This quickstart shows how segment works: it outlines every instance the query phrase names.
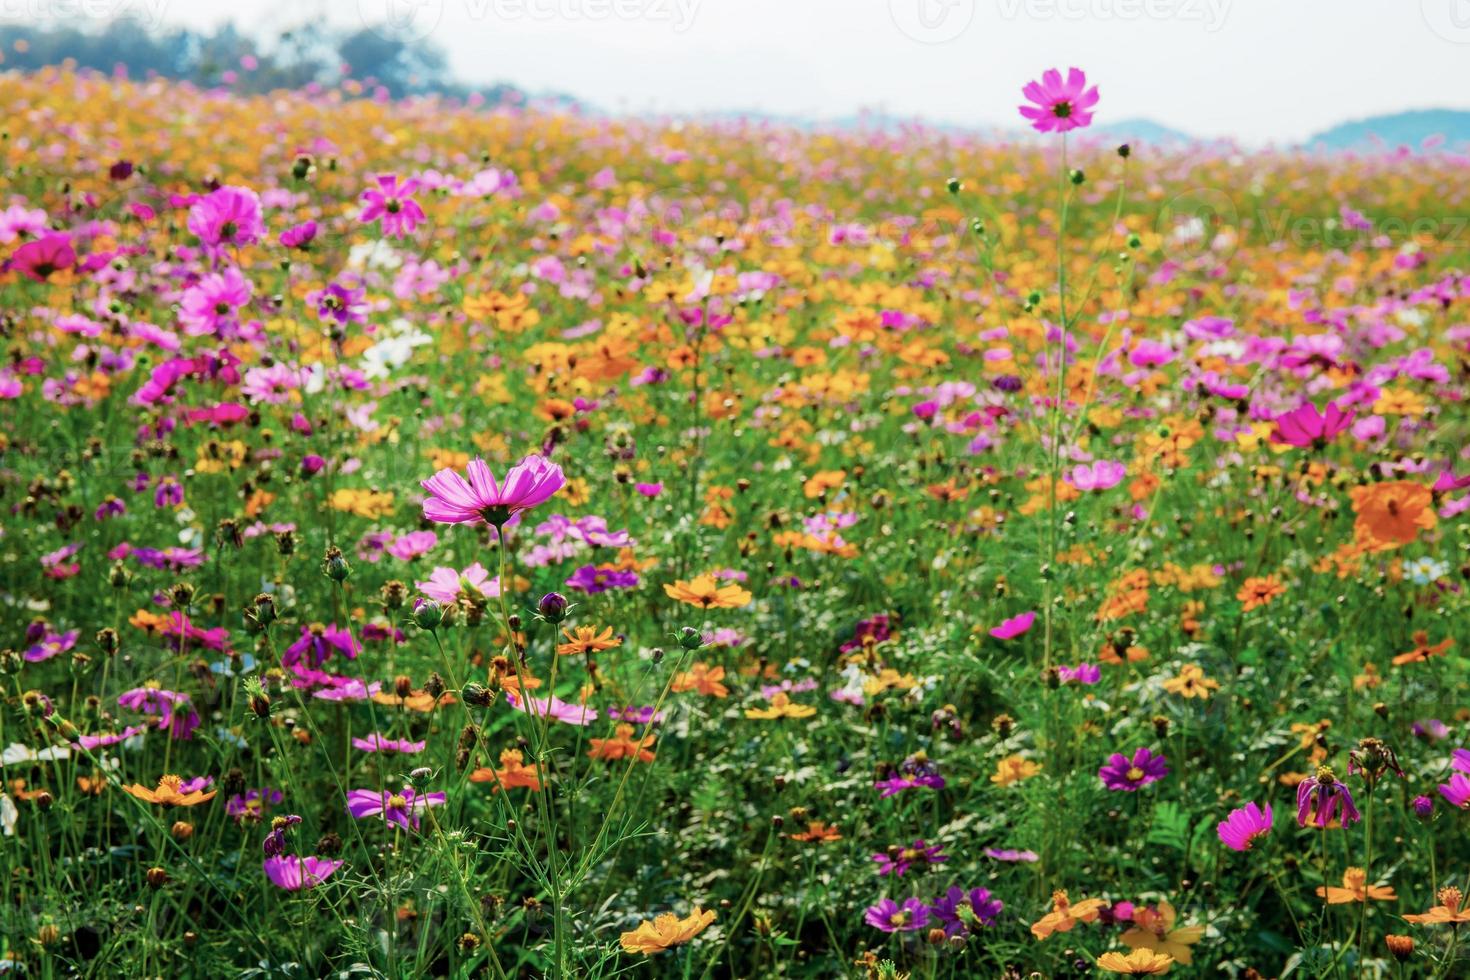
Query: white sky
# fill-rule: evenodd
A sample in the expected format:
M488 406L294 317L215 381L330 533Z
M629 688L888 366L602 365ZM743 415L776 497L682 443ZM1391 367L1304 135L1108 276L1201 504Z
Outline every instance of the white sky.
M1048 67L1078 65L1102 88L1097 122L1146 117L1202 137L1234 137L1251 144L1296 142L1341 121L1410 108L1470 108L1470 0L230 0L98 0L115 5L153 6L167 22L206 28L231 17L245 29L264 31L318 16L339 26L381 20L389 9L448 50L457 75L473 82L507 81L533 91L561 90L605 110L634 113L748 110L818 119L846 116L864 108L977 127L1020 125L1014 110L1022 85ZM88 0L0 0L0 11L18 7Z

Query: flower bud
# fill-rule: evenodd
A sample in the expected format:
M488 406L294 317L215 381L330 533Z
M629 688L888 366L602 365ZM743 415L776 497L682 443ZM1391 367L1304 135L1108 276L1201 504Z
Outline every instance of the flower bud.
M351 575L351 568L341 550L335 547L329 547L326 552L323 561L323 573L331 580L338 583L345 581Z
M558 592L551 592L542 596L538 604L538 615L545 621L554 625L561 623L566 618L570 605L566 597Z
M680 646L686 650L696 650L704 645L704 639L700 631L692 627L686 626L681 628L677 635Z
M489 707L495 702L495 694L479 683L469 682L463 686L460 693L462 699L466 705L477 707Z
M156 866L149 869L146 873L146 879L149 885L155 889L163 887L169 881L169 876L166 870Z
M415 625L422 629L432 632L442 624L444 619L444 609L436 600L420 597L414 601L412 618Z

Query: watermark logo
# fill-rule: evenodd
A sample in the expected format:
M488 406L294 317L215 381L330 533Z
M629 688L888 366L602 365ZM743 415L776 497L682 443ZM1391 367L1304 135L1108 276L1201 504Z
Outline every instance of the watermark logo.
M1228 17L1233 0L995 0L1001 17L1006 20L1026 19L1099 22L1112 21L1134 22L1143 20L1172 21L1202 24L1206 33L1215 33L1223 27Z
M439 25L444 14L444 0L358 0L359 17L364 26L386 40L392 40L410 43L423 40L431 35Z
M1470 44L1470 0L1421 0L1421 12L1426 23L1434 33L1444 40L1458 44Z
M1232 199L1222 191L1207 188L1186 191L1167 202L1160 211L1155 229L1162 240L1161 247L1165 255L1174 262L1185 263L1209 252L1221 260L1232 254L1239 243L1240 217Z
M889 0L890 17L900 31L914 41L926 44L941 44L954 40L966 31L976 16L976 0Z
M49 22L70 23L87 20L104 21L131 21L149 29L161 26L169 0L0 0L0 22L32 26Z

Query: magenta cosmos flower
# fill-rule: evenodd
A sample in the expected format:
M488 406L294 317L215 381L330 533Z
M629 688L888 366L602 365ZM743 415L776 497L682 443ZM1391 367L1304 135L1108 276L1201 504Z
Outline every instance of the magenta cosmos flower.
M314 623L302 626L300 637L282 653L282 666L289 668L305 659L311 668L318 668L337 651L348 659L355 659L360 649L349 630L337 628L336 624L327 625Z
M1456 772L1452 776L1449 782L1438 786L1438 790L1448 803L1457 808L1464 809L1470 806L1470 780L1464 773Z
M1029 611L1005 620L998 626L989 631L991 636L1000 639L1007 640L1015 638L1027 632L1033 626L1036 616L1036 611Z
M1256 839L1264 836L1271 830L1273 819L1272 811L1269 803L1263 810L1253 801L1244 807L1233 810L1225 821L1221 821L1217 826L1218 836L1225 845L1237 851L1248 851Z
M29 279L39 282L46 282L53 274L73 267L76 263L76 255L68 233L54 232L24 243L16 250L11 259L11 266Z
M1324 446L1352 424L1355 414L1352 410L1344 412L1334 403L1328 403L1325 412L1321 412L1309 401L1294 410L1278 416L1274 419L1277 429L1272 435L1272 441L1301 448Z
M877 904L866 909L864 918L868 925L888 933L899 931L916 931L928 925L930 921L930 912L925 903L917 898L908 898L901 905L892 899L884 898Z
M190 209L187 221L187 229L199 238L204 247L212 250L232 246L242 246L252 244L261 238L265 230L259 197L251 189L224 185L197 201Z
M1121 753L1113 753L1106 764L1099 769L1098 776L1109 790L1134 792L1143 786L1162 779L1168 772L1165 757L1146 748L1140 748L1134 752L1131 758Z
M411 178L400 183L396 174L383 174L376 178L377 187L371 187L362 194L361 199L366 206L359 216L359 220L364 223L381 220L383 234L388 237L397 238L409 233L426 218L423 210L411 196L419 188L419 180Z
M461 596L473 599L498 597L500 593L498 576L492 576L478 561L460 572L450 567L435 567L427 580L416 582L416 587L426 595L443 604L456 603Z
M447 799L446 793L441 792L419 795L409 786L397 792L368 790L351 790L347 796L349 813L357 820L380 816L386 822L411 830L418 830L420 815L430 807L444 805Z
M311 856L307 857L290 855L270 857L264 860L263 869L271 882L284 890L295 891L313 887L322 882L339 868L344 862Z
M1023 95L1033 104L1020 106L1019 111L1037 131L1064 133L1090 125L1099 96L1097 87L1086 88L1086 75L1075 67L1069 69L1065 81L1058 69L1047 70L1040 81L1033 81L1023 88Z
M366 738L352 738L351 742L354 748L368 752L393 752L407 754L415 754L423 751L426 746L426 741L413 741L406 739L394 739L388 738L378 733L374 733Z
M467 479L451 469L443 469L420 484L431 495L423 501L424 518L439 523L456 524L484 522L499 527L509 523L522 512L543 503L557 493L566 482L562 468L538 455L530 455L510 469L499 484L483 459L476 458L466 466Z
M1346 786L1337 780L1332 770L1325 766L1320 766L1314 775L1307 777L1298 785L1297 802L1297 819L1299 826L1305 827L1310 825L1324 830L1340 815L1342 827L1362 819Z

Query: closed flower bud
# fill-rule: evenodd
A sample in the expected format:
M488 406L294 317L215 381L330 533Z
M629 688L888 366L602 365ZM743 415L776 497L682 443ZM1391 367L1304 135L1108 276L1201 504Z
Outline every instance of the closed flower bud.
M96 637L97 644L104 654L111 655L116 653L120 645L120 639L117 631L109 627L98 631Z
M477 707L489 707L495 702L495 696L491 691L481 684L471 682L465 684L461 691L461 697L465 704Z
M962 188L962 183L957 177L950 177L946 182L946 188L950 194L958 194Z
M126 587L132 578L131 572L119 561L112 565L109 572L109 583L113 588L118 589Z
M432 672L425 684L425 691L436 701L443 695L446 689L446 685L444 680L438 672Z
M393 611L401 608L407 599L407 588L403 582L395 579L384 583L380 590L380 599L385 610Z
M405 675L397 675L394 680L394 690L397 697L401 699L406 699L411 695L413 690L411 678Z
M340 853L343 845L340 837L335 832L329 832L322 835L315 849L316 856L330 857Z
M686 626L680 629L677 635L680 646L686 650L696 650L704 645L704 639L700 631L692 627Z
M166 870L156 866L149 869L146 873L146 879L149 885L155 889L163 887L169 881L169 876Z
M1390 934L1385 937L1385 943L1392 956L1400 962L1406 962L1412 955L1415 948L1415 941L1411 936Z
M186 821L181 820L175 822L172 826L170 832L174 839L182 842L190 839L194 832L194 825Z
M564 621L571 605L565 596L556 592L551 592L542 596L538 604L538 615L545 621L554 625Z
M444 609L436 600L425 598L417 598L414 603L412 617L414 624L423 630L432 631L436 629L444 622Z
M255 714L258 718L267 719L271 716L271 700L263 690L250 696L249 701L249 705L251 712Z
M338 583L345 581L351 574L350 566L340 549L331 546L326 552L323 561L323 573L331 580Z

